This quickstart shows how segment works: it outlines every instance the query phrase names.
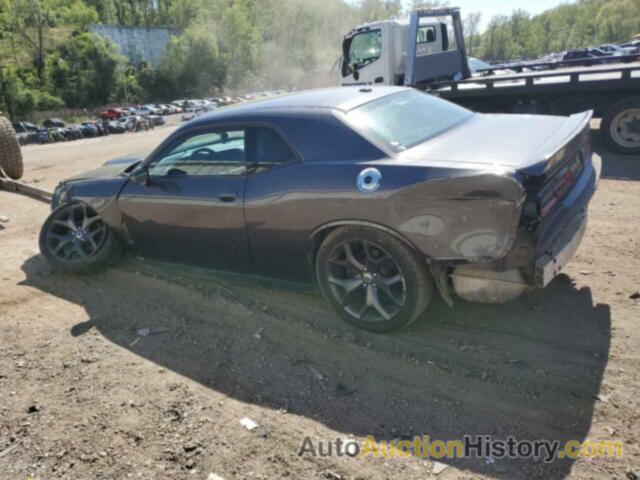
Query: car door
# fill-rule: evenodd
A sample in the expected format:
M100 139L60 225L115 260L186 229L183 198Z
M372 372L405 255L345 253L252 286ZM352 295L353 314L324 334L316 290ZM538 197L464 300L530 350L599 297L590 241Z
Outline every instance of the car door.
M250 164L245 195L245 215L254 268L255 272L262 275L296 281L308 281L307 260L307 231L300 227L304 222L305 210L298 207L303 195L295 186L305 182L301 178L305 175L300 157L281 133L270 126L259 126L247 130L247 158Z
M124 225L134 244L134 250L141 255L177 262L241 272L246 272L251 267L243 208L243 200L247 176L247 164L245 156L245 131L242 127L190 130L165 147L148 162L148 181L146 185L141 185L131 180L125 185L118 199Z

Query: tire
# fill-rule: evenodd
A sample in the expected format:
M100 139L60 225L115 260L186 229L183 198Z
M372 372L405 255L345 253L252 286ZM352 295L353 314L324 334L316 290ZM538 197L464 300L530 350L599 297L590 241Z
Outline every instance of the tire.
M430 303L433 295L433 283L423 259L396 237L375 228L356 226L345 226L337 229L328 234L318 249L315 262L317 283L325 299L338 314L350 324L359 328L378 333L387 333L409 326L424 312ZM366 268L354 267L347 254L346 244L359 265ZM378 306L388 315L384 318ZM370 306L369 298L377 307ZM399 276L403 279L393 282Z
M105 269L113 263L122 251L122 242L92 208L80 202L64 204L52 211L41 229L39 240L40 251L55 271L84 274L96 272ZM93 234L94 243L98 245L95 251L91 246L88 240L76 239L69 225L67 218L74 218L73 223L77 226L82 222L80 214L84 211L91 222L86 228L86 238ZM76 253L70 253L67 259L62 258L65 254L75 249L79 245L83 252L93 251L84 257ZM96 225L104 229L103 233L98 236ZM66 243L56 238L61 236ZM68 226L62 226L64 222ZM69 236L74 240L69 240Z
M21 178L24 170L21 149L14 130L11 124L7 118L0 116L0 166L10 178L16 180Z
M640 96L624 98L611 106L607 109L602 119L600 129L602 135L605 142L610 149L615 152L627 155L636 154L640 153ZM637 133L626 130L631 122L635 122L634 128L639 129Z

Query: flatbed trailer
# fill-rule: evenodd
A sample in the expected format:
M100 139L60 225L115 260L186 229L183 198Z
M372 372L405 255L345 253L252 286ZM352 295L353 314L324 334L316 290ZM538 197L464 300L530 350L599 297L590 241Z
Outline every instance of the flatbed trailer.
M503 111L509 107L520 106L520 110L538 113L570 114L582 109L593 109L595 116L603 116L610 104L630 96L640 95L640 62L629 64L613 64L579 68L577 67L543 71L526 72L513 74L495 74L456 81L420 82L415 87L437 94L443 98L483 111Z
M563 60L525 61L497 64L490 65L489 67L477 69L476 72L489 74L501 70L511 70L518 73L525 71L556 70L554 69L581 67L599 65L609 65L613 63L620 64L637 62L640 61L640 50L638 53L619 55L612 55L600 57Z
M459 8L417 9L410 14L409 20L383 20L358 27L347 34L343 42L343 58L340 81L344 85L385 84L412 86L479 112L567 115L589 110L593 111L594 118L601 118L600 131L609 148L622 154L640 154L640 63L637 55L602 57L613 63L585 65L585 61L522 63L517 64L518 72L497 72L510 65L497 66L471 74L464 42ZM377 55L369 54L368 58L361 59L353 50L374 51L360 48L366 37L373 46L379 45ZM442 22L443 16L451 22Z

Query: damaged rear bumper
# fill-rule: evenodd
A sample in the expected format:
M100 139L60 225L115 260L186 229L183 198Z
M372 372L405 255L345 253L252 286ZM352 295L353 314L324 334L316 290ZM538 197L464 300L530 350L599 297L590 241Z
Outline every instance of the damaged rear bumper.
M592 156L585 166L574 186L567 196L563 200L552 220L546 228L535 259L534 280L536 286L545 287L558 275L574 255L578 248L586 230L588 205L596 189L601 173L601 159L596 156Z
M546 287L561 271L574 255L578 248L586 230L587 222L587 216L585 211L577 220L571 228L559 236L555 244L536 259L535 264L535 285L541 287Z

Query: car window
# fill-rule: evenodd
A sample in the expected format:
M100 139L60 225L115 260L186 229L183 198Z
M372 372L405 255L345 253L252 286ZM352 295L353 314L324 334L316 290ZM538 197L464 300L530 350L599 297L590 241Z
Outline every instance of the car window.
M162 176L171 175L214 176L242 175L246 174L245 141L245 133L244 129L229 130L192 134L160 154L149 166L150 175Z
M413 90L385 96L362 105L350 111L346 116L348 123L397 152L405 150L425 141L462 122L471 117L473 113L467 109L425 93Z
M436 41L436 31L434 26L422 26L418 28L416 43L420 44L421 43L431 43Z
M346 76L348 70L358 69L379 59L381 55L382 43L382 37L381 30L377 29L359 33L353 36L350 41L346 63L350 68L343 72L343 76Z
M247 161L257 165L258 170L263 170L280 164L292 162L298 160L295 154L279 134L271 128L263 127L252 127L247 130L246 144L247 146Z

